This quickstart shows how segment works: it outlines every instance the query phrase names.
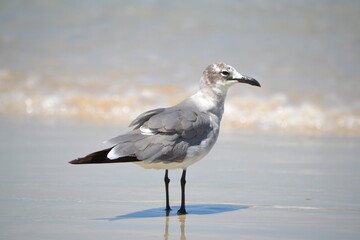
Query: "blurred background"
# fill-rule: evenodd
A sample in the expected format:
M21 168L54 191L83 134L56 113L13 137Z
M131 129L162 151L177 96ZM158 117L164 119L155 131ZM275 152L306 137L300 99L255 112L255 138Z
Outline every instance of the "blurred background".
M262 85L261 89L243 85L236 85L230 90L226 105L223 127L249 129L257 131L267 131L299 133L322 133L360 135L360 1L335 1L327 0L279 1L154 1L148 0L126 1L105 0L51 1L40 0L22 1L0 1L0 117L55 119L78 119L103 123L117 123L124 126L141 112L152 108L169 106L177 103L197 90L198 82L205 67L213 62L225 62L235 67L240 73L256 78Z

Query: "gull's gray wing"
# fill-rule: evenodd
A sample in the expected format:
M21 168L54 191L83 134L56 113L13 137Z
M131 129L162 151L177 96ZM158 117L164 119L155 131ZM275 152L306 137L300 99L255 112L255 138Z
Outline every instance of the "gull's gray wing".
M145 126L149 129L154 132L170 134L175 133L185 139L190 139L200 135L204 132L209 129L210 125L210 120L209 115L201 112L189 109L171 109L152 116L149 119Z
M130 125L136 127L132 131L109 140L109 143L116 144L107 156L111 159L127 156L135 156L140 160L147 162L163 162L180 161L185 158L189 146L199 144L205 138L212 128L209 115L190 108L162 108L149 111L142 114L133 121Z
M124 142L131 141L135 141L140 139L145 138L145 136L140 134L140 132L134 130L138 129L153 116L162 112L166 109L164 108L157 108L159 109L155 109L147 111L141 114L136 118L129 124L129 127L134 127L133 131L131 131L125 134L117 136L104 142L104 143L111 144L115 145Z
M153 116L158 114L164 111L166 109L164 108L157 108L159 109L155 109L147 111L141 114L135 119L130 123L129 127L134 127L134 129L138 129L139 128Z

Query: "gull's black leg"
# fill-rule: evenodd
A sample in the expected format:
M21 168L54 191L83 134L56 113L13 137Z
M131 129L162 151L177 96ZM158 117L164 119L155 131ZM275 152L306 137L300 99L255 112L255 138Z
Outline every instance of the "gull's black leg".
M182 173L181 182L181 206L177 213L179 215L187 214L186 210L185 209L185 192L186 176L186 169L184 169Z
M165 184L166 198L166 209L165 209L168 213L171 210L169 202L169 187L170 179L168 177L168 171L166 168L164 180Z

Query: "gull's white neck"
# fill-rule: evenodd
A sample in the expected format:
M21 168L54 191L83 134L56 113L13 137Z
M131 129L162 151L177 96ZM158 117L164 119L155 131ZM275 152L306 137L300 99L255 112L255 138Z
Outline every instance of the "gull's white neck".
M220 120L221 120L224 110L224 103L226 96L227 92L227 88L222 89L218 88L202 87L200 87L199 91L189 98L192 100L192 101L198 108L201 112L207 112L215 114L219 119Z

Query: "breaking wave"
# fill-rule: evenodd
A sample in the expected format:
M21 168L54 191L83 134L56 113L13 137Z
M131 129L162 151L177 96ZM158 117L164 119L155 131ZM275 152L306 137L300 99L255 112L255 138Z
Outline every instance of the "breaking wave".
M58 78L62 80L56 81L49 76L14 73L4 70L0 70L0 115L15 116L21 117L26 116L66 118L79 118L97 121L108 121L126 124L142 112L153 108L170 106L176 104L196 91L196 87L188 88L178 86L159 84L155 85L137 84L130 86L110 81L105 82L74 79L64 76ZM225 113L222 124L225 128L229 126L268 131L276 131L310 133L316 132L327 133L360 135L360 109L356 104L352 106L323 106L314 102L301 101L295 104L286 93L279 93L274 95L257 97L249 95L237 96L233 95L226 100Z

